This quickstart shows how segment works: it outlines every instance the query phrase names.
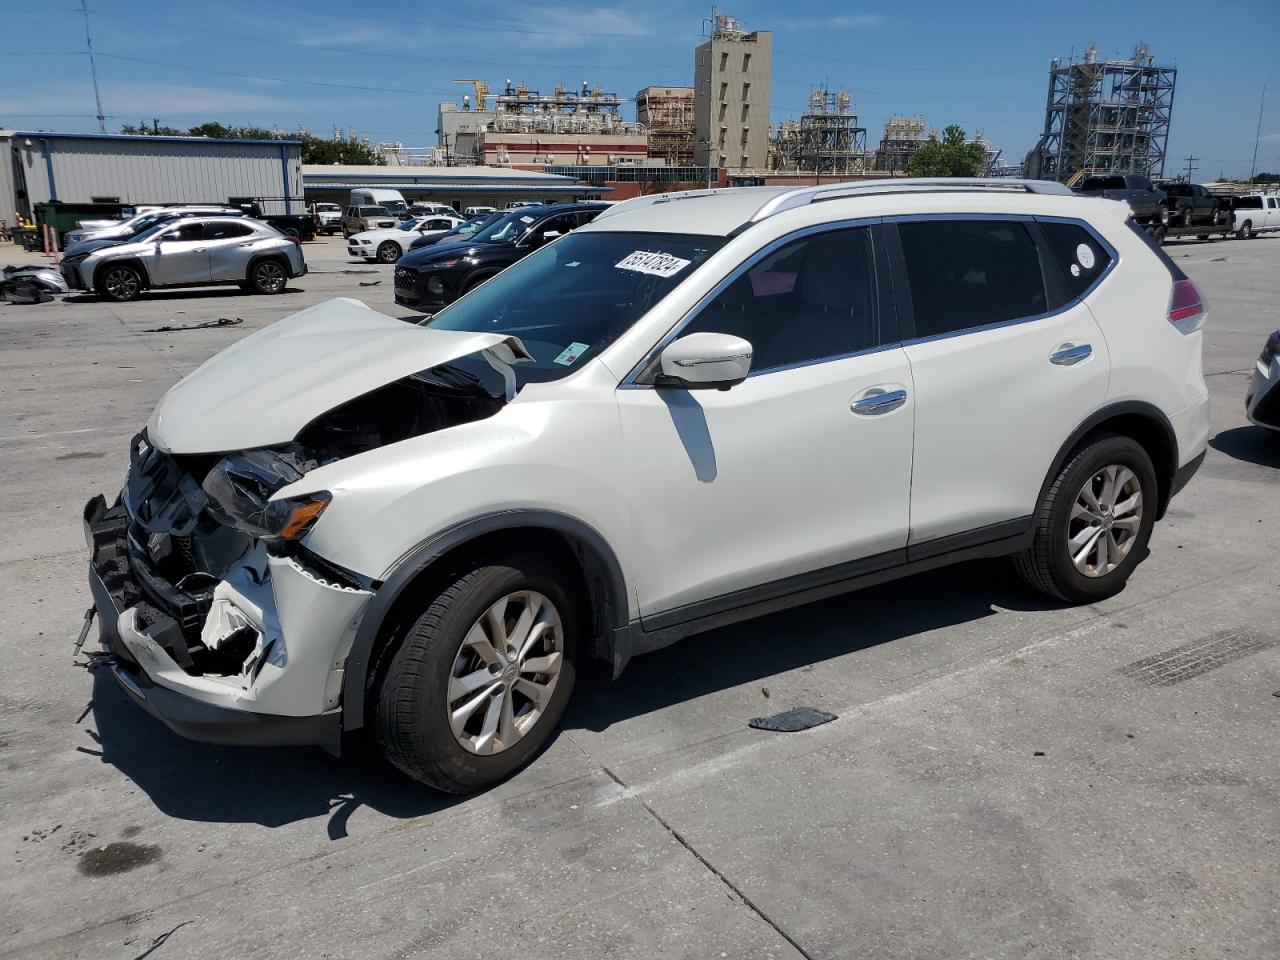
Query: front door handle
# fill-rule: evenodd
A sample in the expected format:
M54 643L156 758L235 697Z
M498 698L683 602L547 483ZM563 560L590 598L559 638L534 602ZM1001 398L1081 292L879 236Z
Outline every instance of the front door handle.
M1092 353L1092 346L1088 343L1077 345L1067 344L1049 356L1050 362L1056 365L1070 366L1087 359Z
M900 389L884 392L870 393L851 403L850 408L853 413L865 416L879 415L893 411L904 405L907 399L907 394L905 390Z

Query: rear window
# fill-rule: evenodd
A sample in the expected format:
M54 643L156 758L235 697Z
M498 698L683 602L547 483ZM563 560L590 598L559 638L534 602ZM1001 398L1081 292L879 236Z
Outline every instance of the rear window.
M1057 260L1065 273L1068 287L1074 297L1083 296L1106 271L1112 261L1111 255L1095 237L1082 226L1073 223L1042 221L1039 226Z
M1262 197L1246 197L1234 198L1234 209L1263 209Z
M1100 177L1091 177L1084 179L1081 190L1086 191L1118 190L1125 189L1125 181L1123 176L1104 176Z

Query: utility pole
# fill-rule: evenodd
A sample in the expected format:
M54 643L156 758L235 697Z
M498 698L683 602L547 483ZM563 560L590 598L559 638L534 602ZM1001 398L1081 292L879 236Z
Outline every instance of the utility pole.
M105 120L101 103L96 70L96 62L93 53L86 0L81 0L81 8L85 26L86 41L97 110L96 114L100 129L100 133L105 133Z
M1264 82L1262 89L1262 93L1260 101L1259 115L1255 140L1255 146L1251 166L1250 183L1256 174L1257 157L1265 100L1266 86Z
M1186 182L1191 183L1192 173L1197 169L1198 169L1194 162L1200 158L1194 156L1185 157L1186 167Z

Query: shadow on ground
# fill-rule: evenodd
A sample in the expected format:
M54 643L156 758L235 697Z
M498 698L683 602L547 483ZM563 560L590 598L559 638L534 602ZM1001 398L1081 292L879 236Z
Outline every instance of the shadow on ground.
M253 297L264 298L272 296L283 296L305 292L299 287L287 287L278 294L268 295L259 294L233 286L217 286L205 288L191 288L148 290L141 294L136 302L178 300L193 300L225 297L244 298ZM65 295L62 300L69 303L84 303L111 302L91 293Z
M697 697L905 637L994 615L993 606L1022 610L1052 608L1018 585L1007 561L982 561L924 574L696 636L661 651L634 659L617 682L603 668L592 666L583 672L564 726L596 730ZM394 818L418 817L445 809L465 799L439 794L408 779L380 759L370 741L350 737L344 757L336 760L317 748L239 748L184 741L132 703L105 669L96 670L91 708L102 762L113 765L145 791L160 810L174 818L208 822L253 822L272 827L327 815L330 839L345 838L350 814L362 805Z
M1219 452L1238 460L1268 467L1280 467L1280 435L1253 425L1246 425L1222 431L1211 439L1208 444Z

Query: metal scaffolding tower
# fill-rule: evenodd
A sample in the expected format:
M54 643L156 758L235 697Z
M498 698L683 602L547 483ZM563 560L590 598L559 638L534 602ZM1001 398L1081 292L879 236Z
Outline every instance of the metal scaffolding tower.
M823 86L810 92L808 110L798 122L784 122L779 126L774 144L775 165L780 169L826 174L847 174L864 172L867 168L866 129L859 125L857 115L853 113L852 94L846 90L830 91Z
M1052 61L1044 133L1027 157L1027 176L1058 180L1072 186L1088 175L1099 173L1141 173L1154 179L1163 176L1176 79L1176 68L1157 66L1146 45L1140 43L1129 60L1097 61L1096 46L1089 46L1082 61Z

